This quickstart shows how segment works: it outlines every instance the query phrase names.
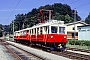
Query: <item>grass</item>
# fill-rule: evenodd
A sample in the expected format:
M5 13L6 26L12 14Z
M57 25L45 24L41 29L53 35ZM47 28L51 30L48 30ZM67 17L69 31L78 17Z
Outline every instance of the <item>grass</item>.
M74 48L83 49L90 50L90 46L84 46L76 45L72 45L66 44L66 47L70 48Z

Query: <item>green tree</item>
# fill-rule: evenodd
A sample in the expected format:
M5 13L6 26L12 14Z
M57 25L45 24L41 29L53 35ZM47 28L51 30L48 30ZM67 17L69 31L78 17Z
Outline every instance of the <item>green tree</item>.
M88 24L90 24L90 12L89 15L85 18L85 22Z
M68 14L66 15L65 16L65 23L69 23L74 21L72 17L71 18Z
M3 27L1 23L0 26L0 37L2 37L3 33L2 35Z
M37 17L40 10L42 9L49 10L53 10L52 14L54 18L54 19L64 21L66 23L73 22L74 14L73 15L74 11L75 10L72 10L70 6L66 4L57 3L53 3L55 4L49 5L49 4L44 6L40 6L38 9L34 8L29 12L25 14L19 14L15 15L14 23L15 27L14 25L15 32L17 30L23 29L23 26L25 28L30 27L38 23L38 17ZM77 13L76 18L77 21L81 20L80 15L79 17ZM13 21L10 25L10 31L11 33L13 29L12 28L13 24L12 26ZM48 16L44 16L48 18L49 18L49 13L44 12L46 13L43 14ZM40 14L40 20L42 20L42 16Z
M71 18L68 14L66 15L59 15L59 13L57 13L54 19L57 20L61 20L65 22L63 23L69 23L74 21L72 17Z

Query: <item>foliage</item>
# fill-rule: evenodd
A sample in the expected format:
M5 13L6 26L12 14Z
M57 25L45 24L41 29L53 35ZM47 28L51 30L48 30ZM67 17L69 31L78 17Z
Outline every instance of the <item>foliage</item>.
M34 8L29 12L25 14L19 14L15 15L14 24L16 25L14 27L15 31L18 30L25 28L30 27L38 23L38 17L37 19L38 14L41 9L49 10L53 10L53 13L52 11L54 18L54 19L61 20L65 22L66 23L73 22L74 14L73 15L74 11L75 10L72 10L70 6L66 4L57 3L53 3L55 4L49 5L49 4L44 6L40 6L38 9ZM76 14L77 18L76 17L77 21L81 20L81 18L77 15ZM10 31L12 31L12 25L13 21L10 25ZM41 18L40 16L40 20L43 20ZM50 15L48 13L46 15ZM45 14L45 13L44 12L44 14ZM45 17L46 17L47 16L45 16ZM49 19L49 16L48 17Z
M90 41L86 40L68 40L68 43L71 45L77 45L86 46L90 46Z
M3 36L1 29L0 31L0 37L2 37L2 34Z
M1 23L0 26L0 37L2 37L3 33L2 35L3 28Z
M90 13L89 13L88 17L85 18L85 22L88 24L90 24Z

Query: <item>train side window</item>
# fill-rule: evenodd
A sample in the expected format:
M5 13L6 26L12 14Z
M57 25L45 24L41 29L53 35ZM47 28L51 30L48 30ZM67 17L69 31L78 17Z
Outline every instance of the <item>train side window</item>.
M21 37L22 35L22 30L20 33Z
M17 33L15 33L15 36L17 36Z
M17 31L16 36L18 36L18 32Z
M16 32L14 32L14 36L16 36Z
M42 31L43 33L42 27L40 27L40 34L42 34Z
M39 33L39 28L37 28L37 36Z
M30 30L31 32L31 36L32 34L32 29Z
M29 30L29 35L31 35L31 30Z
M35 35L35 29L33 29L33 35Z
M35 29L35 35L36 33L36 27Z
M18 36L20 36L20 32L18 32Z
M47 33L48 29L47 31L47 26L44 26L43 34L47 34L48 32Z
M16 33L14 31L14 36L16 36Z
M37 34L36 33L36 28L34 28L32 32L33 35Z
M46 27L49 28L47 30L49 35L50 30L50 26Z
M26 35L26 31L23 31L23 34Z
M32 36L33 34L33 28L32 30Z

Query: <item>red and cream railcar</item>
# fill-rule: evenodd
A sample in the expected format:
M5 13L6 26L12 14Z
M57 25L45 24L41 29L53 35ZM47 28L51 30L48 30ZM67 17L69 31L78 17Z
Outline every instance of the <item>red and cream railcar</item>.
M15 31L14 34L14 40L19 41L20 39L20 31Z
M39 24L35 26L28 28L18 31L15 32L15 37L14 37L16 41L24 41L35 44L39 44L50 47L58 47L60 45L65 46L67 41L67 37L65 33L65 27L67 26L65 26L63 21L52 20L50 21L45 23Z

